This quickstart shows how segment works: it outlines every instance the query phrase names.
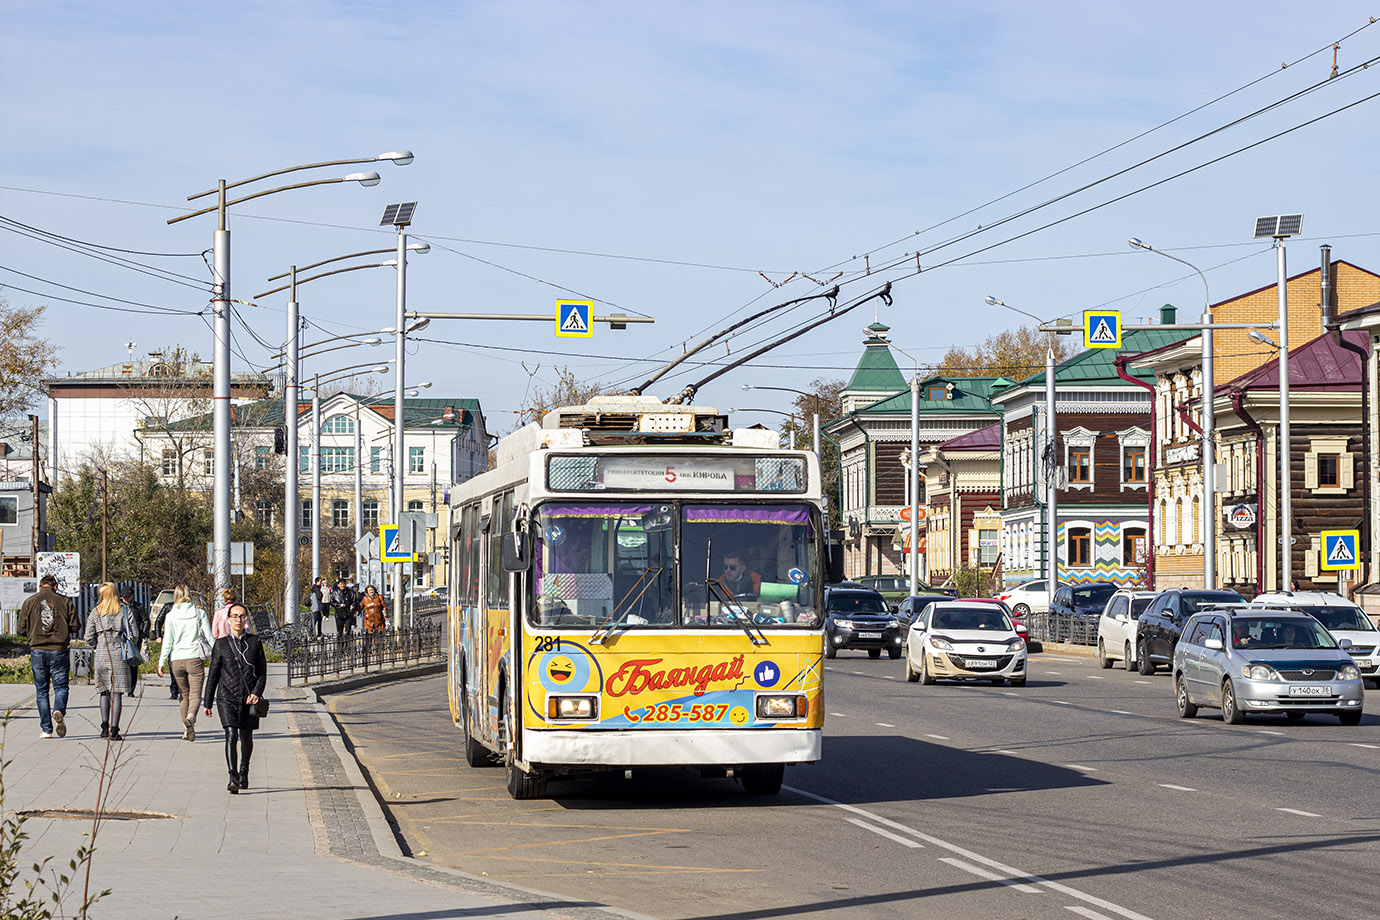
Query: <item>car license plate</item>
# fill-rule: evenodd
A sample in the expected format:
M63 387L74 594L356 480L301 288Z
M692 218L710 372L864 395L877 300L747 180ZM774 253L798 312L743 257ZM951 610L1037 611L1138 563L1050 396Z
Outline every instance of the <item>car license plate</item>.
M860 632L859 634L860 638L867 639L878 639L882 638L882 632Z
M1370 659L1356 659L1355 662L1358 668L1366 669L1370 668L1372 663Z
M1289 689L1289 696L1293 697L1306 696L1332 696L1332 689L1330 685L1318 685L1316 686L1291 686Z
M966 661L966 667L971 670L988 669L994 669L997 665L997 661L990 659L980 659L968 658Z

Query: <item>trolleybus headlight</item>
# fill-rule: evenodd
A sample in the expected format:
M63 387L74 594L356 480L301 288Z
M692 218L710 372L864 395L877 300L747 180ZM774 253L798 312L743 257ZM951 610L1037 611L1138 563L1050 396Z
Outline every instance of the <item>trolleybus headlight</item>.
M805 718L808 713L808 701L806 696L802 694L790 694L770 695L764 694L758 696L756 704L757 718L762 719Z
M547 710L548 718L565 720L574 719L596 719L598 715L597 697L590 695L580 695L576 696L548 696Z

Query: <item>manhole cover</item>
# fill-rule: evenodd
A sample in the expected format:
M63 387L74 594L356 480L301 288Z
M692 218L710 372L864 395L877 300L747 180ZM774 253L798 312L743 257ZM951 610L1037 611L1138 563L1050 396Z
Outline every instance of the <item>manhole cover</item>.
M40 818L78 820L93 820L96 812L91 809L35 809L21 811L17 813L27 818ZM173 814L149 811L135 811L109 810L101 813L102 820L133 821L151 819L171 819L179 817Z

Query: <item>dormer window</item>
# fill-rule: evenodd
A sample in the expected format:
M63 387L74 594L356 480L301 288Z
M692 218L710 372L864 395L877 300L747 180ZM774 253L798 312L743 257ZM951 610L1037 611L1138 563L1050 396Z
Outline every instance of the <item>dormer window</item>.
M927 388L927 399L933 401L940 401L949 399L949 388L944 385L932 385Z

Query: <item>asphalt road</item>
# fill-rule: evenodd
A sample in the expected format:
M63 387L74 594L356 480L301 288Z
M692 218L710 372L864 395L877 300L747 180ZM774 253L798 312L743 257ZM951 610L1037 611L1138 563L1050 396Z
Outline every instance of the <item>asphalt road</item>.
M780 797L749 799L731 779L703 779L692 771L660 770L551 782L549 800L512 802L499 770L466 767L438 677L376 687L333 698L332 707L415 856L478 874L661 917L742 920L780 917L1209 918L1370 915L1376 902L1373 874L1380 861L1380 691L1367 693L1373 714L1351 729L1319 715L1297 722L1260 716L1229 727L1211 710L1190 721L1177 719L1168 677L1100 670L1091 659L1034 655L1027 688L907 684L901 663L844 652L826 668L826 752L820 765L789 768Z

